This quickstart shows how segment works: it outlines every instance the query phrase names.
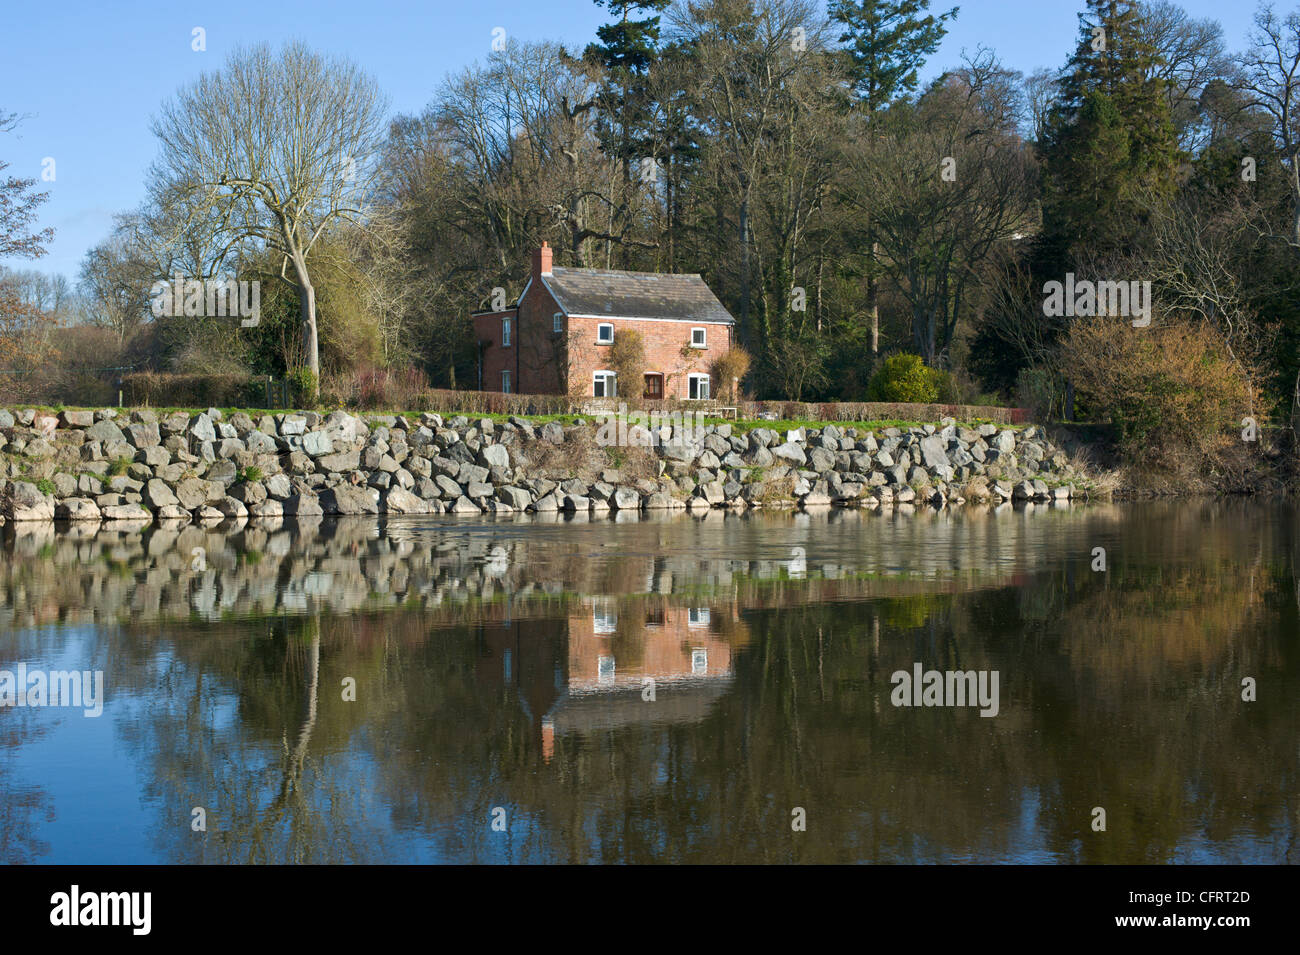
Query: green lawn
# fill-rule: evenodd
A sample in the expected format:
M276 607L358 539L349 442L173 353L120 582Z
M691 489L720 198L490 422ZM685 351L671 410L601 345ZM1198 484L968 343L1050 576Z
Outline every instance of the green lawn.
M857 421L780 420L746 419L736 420L706 416L702 419L705 424L730 424L737 433L744 433L759 428L766 428L782 433L800 428L819 429L831 424L841 429L853 428L860 432L878 432L891 427L905 430L927 424L938 424L932 421L896 420ZM600 415L590 414L549 414L519 415L502 413L438 411L446 419L463 416L470 420L488 419L499 422L518 417L539 424L555 421L568 425L595 421ZM225 418L241 412L256 420L264 415L300 414L305 412L291 409L220 408ZM411 421L417 421L422 411L399 411L338 409L366 420L389 415L402 415ZM179 411L191 415L206 411L205 407L150 407L152 411L161 418ZM26 408L53 413L63 410L98 410L97 408L63 407L56 408L34 405L15 405L9 409L15 411ZM968 428L992 422L988 419L974 419L957 423ZM999 425L999 427L1020 430L1028 425ZM666 423L676 419L665 413L660 419ZM331 410L310 409L326 416ZM135 408L126 407L119 410L125 415ZM683 420L689 414L682 411Z

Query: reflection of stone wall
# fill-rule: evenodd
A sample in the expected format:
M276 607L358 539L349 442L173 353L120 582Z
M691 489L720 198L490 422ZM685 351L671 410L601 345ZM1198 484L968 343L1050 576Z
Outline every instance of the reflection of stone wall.
M465 526L367 518L231 521L212 529L193 524L152 526L19 524L6 527L0 557L0 622L20 626L60 621L220 618L226 615L290 614L415 606L454 621L488 621L568 612L565 604L578 594L671 595L678 606L711 606L743 595L747 606L779 605L788 600L915 593L1011 583L1052 555L1074 550L1086 554L1097 534L1118 520L1116 509L1016 509L1005 505L994 510L920 511L913 515L845 510L813 514L744 516L722 511L671 515L612 524L569 515ZM538 533L537 523L564 525L559 533Z

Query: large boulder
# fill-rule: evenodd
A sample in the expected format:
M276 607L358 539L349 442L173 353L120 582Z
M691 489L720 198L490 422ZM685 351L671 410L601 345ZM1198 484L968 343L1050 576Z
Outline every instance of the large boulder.
M53 520L55 515L55 503L53 498L47 496L32 483L21 481L10 481L5 486L4 492L0 497L0 512L8 519L16 522L47 521Z
M802 466L806 463L806 453L801 445L792 441L788 441L771 449L771 453L778 459Z
M283 515L283 505L281 501L272 499L267 499L251 506L248 509L250 517L257 518L281 518Z
M101 513L99 507L92 499L76 497L78 498L67 498L58 502L55 509L55 516L60 519L75 521L101 521Z
M378 493L372 489L347 485L340 485L322 491L319 497L321 507L325 514L334 515L379 514Z
M356 470L360 464L360 454L358 450L349 452L323 455L315 460L316 467L319 471L343 473Z
M136 422L128 425L125 432L128 441L137 449L155 448L161 444L161 436L159 427L157 423Z
M43 459L52 457L58 452L53 444L44 437L37 437L28 443L24 449L23 453L28 457L39 459Z
M102 420L96 422L84 431L87 440L101 441L101 443L114 442L126 443L126 438L123 432L112 420Z
M243 481L230 486L229 495L249 507L260 503L268 498L267 488L260 482L256 481Z
M143 491L145 503L155 511L165 505L175 504L179 503L177 496L165 482L156 478L147 482Z
M258 454L276 454L278 449L274 438L259 430L252 430L247 433L245 440L248 451Z
M462 496L464 492L464 488L456 481L446 475L440 474L433 478L440 491L443 498L449 500L454 500Z
M835 455L830 451L822 447L814 447L807 455L810 469L822 473L834 469L835 463Z
M509 505L516 511L523 511L531 501L531 497L527 491L521 488L510 486L497 488L496 495L497 500Z
M408 491L399 487L389 488L384 497L383 511L390 514L426 514L429 510L427 503Z
M196 442L215 442L217 438L216 430L212 418L205 413L200 413L191 418L187 426L186 430ZM90 434L94 429L91 429L86 433ZM101 439L97 433L94 437ZM100 422L97 427L105 422ZM106 437L100 440L107 440Z
M173 491L181 506L191 511L205 504L209 498L207 482L196 478L189 478L178 483Z
M326 417L323 423L324 430L329 433L332 440L340 444L348 444L358 441L370 431L363 421L341 411L335 411Z
M496 467L504 469L510 466L509 452L505 446L499 444L485 445L478 453L477 460L480 466L490 469Z
M111 520L141 522L151 522L153 517L152 513L139 503L126 503L106 506L101 509L103 520Z
M246 518L248 514L247 508L242 502L231 496L228 495L223 497L212 505L218 511L226 518Z
M726 498L723 481L712 481L697 486L695 490L696 497L704 499L710 506L717 505L723 503Z
M94 421L94 415L93 411L80 411L64 410L59 417L64 428L87 428L93 425Z
M283 500L282 505L284 516L307 517L318 517L323 515L323 509L317 496L312 494L291 494Z
M328 432L320 431L314 431L303 434L302 445L303 452L314 458L318 458L322 456L331 454L334 450L333 440Z
M633 488L619 486L616 490L610 503L613 508L619 510L637 511L641 509L642 499L640 492Z
M944 440L936 435L929 435L921 439L920 444L922 463L927 469L937 472L950 469L951 465L944 447Z

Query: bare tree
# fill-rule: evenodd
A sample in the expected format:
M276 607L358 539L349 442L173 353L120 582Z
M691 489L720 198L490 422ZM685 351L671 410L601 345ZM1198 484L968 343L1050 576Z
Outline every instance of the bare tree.
M54 230L50 228L31 232L30 227L35 220L37 208L48 199L48 192L32 192L35 178L0 178L0 258L13 257L38 258L46 253L46 246L53 240ZM0 132L11 132L24 118L15 113L9 113L0 108ZM0 159L0 174L8 167L8 163Z
M1028 146L1020 140L1016 129L1022 112L1017 75L1002 68L988 51L982 51L962 69L953 71L936 81L914 106L895 106L873 140L849 156L860 190L873 204L884 269L912 310L913 345L927 363L935 364L960 322L986 292L982 275L999 246L1032 232L1037 227L1036 172Z
M167 103L152 125L162 151L151 172L151 194L162 209L178 211L170 233L177 244L197 234L204 244L210 271L242 247L269 247L282 257L282 275L291 264L299 287L304 357L309 371L320 376L315 296L308 259L314 245L330 226L341 221L364 222L370 213L369 200L387 103L373 80L348 60L323 57L296 41L277 52L264 44L236 51L221 71L205 74Z
M1037 142L1042 142L1052 108L1060 94L1058 71L1039 68L1032 73L1024 80L1024 131L1026 136Z
M154 266L135 239L135 216L119 216L111 236L88 251L81 265L79 288L91 323L112 329L121 345L149 318L150 308L149 292L157 273Z
M1162 80L1181 146L1193 150L1205 144L1208 129L1199 103L1208 85L1217 79L1232 78L1237 69L1226 53L1222 26L1215 20L1193 18L1181 7L1169 0L1153 0L1143 4L1141 18L1137 21L1142 37L1156 52L1151 75Z
M735 211L734 233L740 256L726 267L739 285L740 333L751 340L765 362L776 358L775 343L800 334L808 313L789 308L801 254L812 221L820 213L833 172L832 153L836 113L830 106L841 87L832 57L827 56L830 30L820 9L808 0L762 0L753 4L737 4L719 0L682 1L668 11L669 36L692 51L701 80L697 93L701 109L706 171L716 192L715 208L724 213ZM757 302L751 285L758 278ZM723 220L717 226L729 229L732 222Z
M1268 113L1274 124L1273 134L1283 154L1293 205L1292 229L1288 241L1300 248L1300 11L1295 11L1280 19L1268 5L1262 5L1255 17L1256 28L1251 49L1245 59L1246 72L1245 87L1254 97L1259 107Z

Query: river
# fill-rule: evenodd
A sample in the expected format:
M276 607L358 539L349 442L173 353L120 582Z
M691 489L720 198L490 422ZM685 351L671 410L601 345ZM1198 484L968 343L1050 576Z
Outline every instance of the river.
M0 703L11 703L0 708L0 861L73 863L604 862L1077 862L1081 863L1296 862L1300 761L1300 513L1288 505L1200 501L1111 505L653 516L359 519L169 528L6 526L0 551ZM995 707L953 697L951 678L931 706L902 680L934 670L997 692ZM31 695L32 682L84 673L80 706Z

